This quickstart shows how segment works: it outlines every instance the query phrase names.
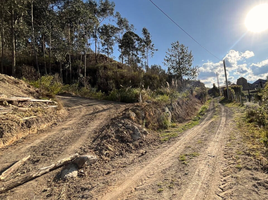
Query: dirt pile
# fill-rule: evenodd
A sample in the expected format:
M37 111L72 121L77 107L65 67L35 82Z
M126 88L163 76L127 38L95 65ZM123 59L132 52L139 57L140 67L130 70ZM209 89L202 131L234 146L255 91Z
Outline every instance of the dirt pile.
M127 153L132 153L136 150L140 149L151 144L156 141L157 135L150 131L149 133L146 129L130 120L125 118L123 117L113 119L108 125L103 128L95 139L93 143L95 153L101 157L102 159L107 160L112 159L119 156L123 156Z
M130 106L122 112L120 116L112 119L110 123L102 128L93 140L92 147L97 155L98 155L105 160L109 160L119 156L123 156L127 153L132 153L145 147L155 144L159 142L159 134L154 131L165 128L165 125L168 126L173 122L183 122L192 118L198 111L201 105L200 101L192 96L186 99L180 99L171 105L164 106L159 104L153 103L137 104ZM168 115L171 115L170 120Z
M39 130L50 126L56 123L61 120L64 115L64 110L61 110L61 105L55 101L34 99L34 98L39 97L39 90L34 88L23 81L6 75L0 74L0 148L4 146L8 145L25 136L29 134L35 133Z
M23 81L3 74L0 74L0 97L10 97L14 96L19 97L32 97L37 98L41 95L40 94L39 90L27 84Z

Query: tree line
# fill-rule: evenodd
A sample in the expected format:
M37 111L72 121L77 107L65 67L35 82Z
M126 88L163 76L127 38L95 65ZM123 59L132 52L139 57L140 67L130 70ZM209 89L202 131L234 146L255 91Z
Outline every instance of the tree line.
M182 82L184 77L195 77L197 73L197 69L192 66L193 55L184 45L178 42L172 43L171 47L168 51L165 58L164 63L168 68L168 73L159 66L154 65L149 68L149 58L152 57L157 50L153 43L151 35L147 28L143 28L141 36L136 33L133 25L118 12L115 12L115 6L114 2L107 0L93 1L95 0L1 0L0 4L1 30L1 63L0 72L15 76L20 76L23 70L24 65L34 66L37 75L51 74L58 73L65 83L72 83L76 78L90 76L89 73L94 73L100 76L96 78L93 74L88 82L97 83L103 74L108 77L107 67L103 66L96 69L97 65L105 61L110 62L116 46L120 53L119 59L121 63L131 68L131 72L140 74L139 78L144 78L145 85L150 85L154 88L150 82L155 82L155 85L159 85L158 79L161 79L164 85L167 79L168 75L176 78ZM122 66L117 66L114 73L118 74ZM90 67L94 61L94 68L88 68ZM147 74L142 75L144 70Z

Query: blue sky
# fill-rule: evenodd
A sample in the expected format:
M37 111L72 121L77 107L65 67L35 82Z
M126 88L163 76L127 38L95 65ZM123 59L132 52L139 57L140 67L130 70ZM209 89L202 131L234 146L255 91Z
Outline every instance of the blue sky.
M228 58L227 64L228 80L235 83L237 78L242 77L246 77L250 83L260 78L265 78L268 74L268 31L257 33L248 32L244 22L249 11L255 6L264 3L268 3L268 0L171 0L153 0L156 4L200 43L219 58ZM131 24L135 25L135 32L140 35L143 27L147 28L151 34L153 42L158 50L153 57L149 61L149 65L158 64L165 68L163 61L167 50L171 47L171 43L177 41L189 47L193 54L194 58L193 66L200 66L200 74L198 78L209 87L216 82L215 72L219 73L220 83L224 84L224 74L222 62L208 53L191 39L165 16L148 0L112 0L115 4L115 11L119 11L123 17L127 18Z

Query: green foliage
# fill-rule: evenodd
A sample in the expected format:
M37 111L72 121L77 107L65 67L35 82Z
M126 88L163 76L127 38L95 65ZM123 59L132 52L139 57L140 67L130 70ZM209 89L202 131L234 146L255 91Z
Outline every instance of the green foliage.
M193 78L197 76L197 69L196 67L192 67L193 56L191 51L189 52L187 47L177 41L171 44L171 49L168 49L168 53L167 51L164 61L166 61L164 63L167 67L168 65L168 72L172 75L179 78L180 81L182 81L184 76L191 78Z
M182 154L184 155L180 155L179 160L182 161L186 161L186 155Z
M246 116L247 122L252 123L256 123L260 126L265 126L266 124L266 122L267 114L263 108L260 108L256 110L250 109L246 111Z
M116 89L112 90L106 98L107 100L116 101L124 102L129 103L133 103L138 102L139 98L139 91L138 89L128 88L124 88L120 89Z
M169 122L167 113L162 113L161 117L160 115L159 125L160 129L168 129L170 125L170 122Z
M218 97L220 94L219 87L218 89L214 83L213 84L213 88L208 91L209 94L214 97Z
M37 81L28 81L24 79L27 82L29 82L29 84L37 88L41 88L39 89L44 90L51 95L53 95L53 96L57 94L62 90L63 86L63 85L59 79L59 77L55 75L55 76L50 75L46 75L41 77L41 81L39 78Z
M163 104L168 104L170 101L170 99L168 95L164 94L162 95L157 95L156 99L155 97L156 102Z
M208 110L208 106L207 105L203 105L200 109L198 115L203 116L204 116L207 110Z

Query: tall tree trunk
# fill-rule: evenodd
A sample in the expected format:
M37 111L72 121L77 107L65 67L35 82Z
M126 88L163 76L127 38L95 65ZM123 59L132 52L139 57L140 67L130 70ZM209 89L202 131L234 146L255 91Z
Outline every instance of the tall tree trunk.
M62 61L60 61L60 75L61 81L63 81L63 77L62 68Z
M4 10L4 2L2 2L2 12L1 27L1 50L2 48L1 57L1 73L4 73L4 66L3 68L4 62L4 12L3 14Z
M15 35L15 30L13 29L15 29L14 25L15 21L14 17L15 13L14 11L14 7L13 1L9 1L11 2L11 8L10 6L11 12L11 35L12 51L12 76L15 76L16 70L16 50ZM15 4L16 2L16 1L14 2Z
M84 77L86 77L86 69L87 71L86 67L87 61L86 63L87 51L85 51L84 54Z
M95 62L97 63L98 62L97 55L97 31L95 28L94 32L95 30Z
M46 48L45 41L45 37L43 34L43 54L44 66L46 76L47 74L47 67L45 57Z
M51 26L52 26L50 23L50 27L49 42L49 72L51 75L51 52L52 38L52 30Z
M34 20L33 22L34 17L33 14L34 16L33 11L33 4L34 0L32 0L31 5L31 17L32 33L32 41L35 57L35 59L37 70L40 77L40 69L39 67L37 54L35 46L35 37L34 24Z
M146 51L147 63L148 68L149 66L149 51L147 47Z
M68 32L69 36L68 35L69 39L68 37L69 43L69 71L70 75L69 73L70 77L70 84L72 81L72 68L71 53L71 28L69 24L69 32L68 30L69 34Z

